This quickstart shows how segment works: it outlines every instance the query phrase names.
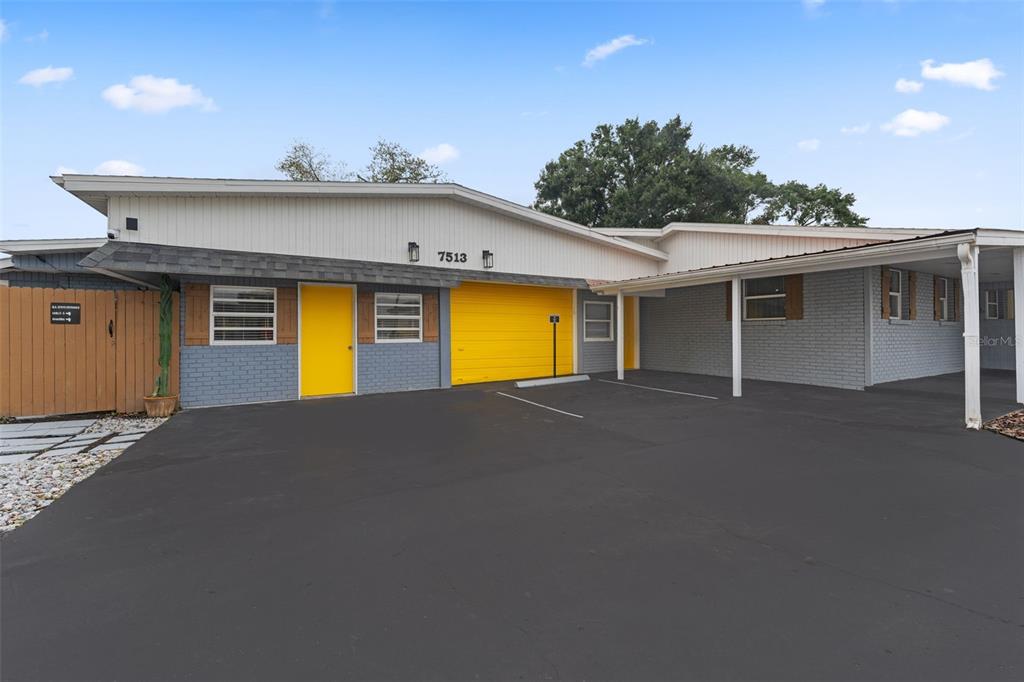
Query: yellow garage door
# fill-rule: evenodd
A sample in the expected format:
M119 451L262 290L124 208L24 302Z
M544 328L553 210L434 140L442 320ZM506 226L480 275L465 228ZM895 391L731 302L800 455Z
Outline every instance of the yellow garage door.
M451 290L451 361L453 385L494 381L552 376L554 345L550 315L560 315L560 321L557 327L557 375L572 374L573 335L572 291L568 289L500 284L466 282Z

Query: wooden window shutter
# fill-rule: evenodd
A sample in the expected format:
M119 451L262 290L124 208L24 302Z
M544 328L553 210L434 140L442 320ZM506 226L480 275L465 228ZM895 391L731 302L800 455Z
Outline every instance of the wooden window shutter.
M908 286L909 308L909 320L916 320L916 308L917 304L916 297L916 291L917 275L916 271L910 271L908 274Z
M952 307L953 315L952 320L956 321L960 319L961 304L960 295L961 288L959 284L959 280L954 280L950 279L951 290L951 294L953 302Z
M363 344L373 344L375 341L375 297L374 292L361 292L357 293L357 309L358 343Z
M732 318L732 281L725 282L726 308L726 320L731 322Z
M210 303L210 289L208 284L186 283L184 287L185 303L185 345L209 345Z
M889 288L890 284L889 280L890 276L889 266L881 266L881 315L882 319L887 319L891 318Z
M277 344L297 344L298 317L297 312L297 288L277 288L277 308L276 312L277 322Z
M939 291L942 279L939 275L933 275L933 319L937 321L941 319L941 310L940 291Z
M785 276L785 316L787 320L802 320L804 315L803 296L803 274Z
M423 342L437 342L439 338L439 298L437 293L423 293L422 298L423 336Z

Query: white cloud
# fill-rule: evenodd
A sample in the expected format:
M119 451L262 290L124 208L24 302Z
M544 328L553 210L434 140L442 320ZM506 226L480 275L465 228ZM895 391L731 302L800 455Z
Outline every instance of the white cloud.
M638 39L634 34L628 34L613 39L605 43L600 44L587 52L583 61L582 65L586 67L592 67L593 65L626 48L634 46L641 46L649 43L650 41L646 39Z
M840 129L841 134L846 135L859 135L867 133L870 129L871 125L869 122L857 125L847 126Z
M936 132L950 123L950 118L937 112L927 112L914 109L907 109L882 126L882 130L897 136L908 137L916 137L923 133Z
M825 4L825 0L802 0L802 4L806 10L811 11L815 10L819 8Z
M812 139L808 139L800 140L797 144L798 149L802 151L809 152L817 151L820 147L821 143L819 139L810 138Z
M448 143L442 143L438 145L424 150L419 156L429 163L434 164L442 164L459 158L460 152L456 147Z
M8 24L2 19L0 19L0 42L4 41L8 38L9 34Z
M900 78L895 83L894 88L897 92L905 94L911 94L920 92L924 86L923 82Z
M142 175L144 171L142 167L134 163L124 160L115 159L106 161L98 165L94 170L94 174L105 175Z
M921 62L921 76L926 79L947 81L955 85L972 87L983 90L995 90L992 81L1005 75L995 67L990 59L986 58L962 63L948 63L935 66L933 60L929 59Z
M60 164L55 171L55 175L61 176L67 174L77 174L80 172L73 168L67 167Z
M25 37L24 41L28 43L32 43L37 41L44 42L48 39L49 35L48 30L45 29L37 34Z
M192 85L179 83L176 78L161 78L151 75L140 75L132 78L128 84L115 84L105 89L101 96L117 109L135 109L145 113L163 113L172 109L182 107L196 107L203 111L216 111L217 107L212 99L203 95L202 91Z
M47 84L61 82L71 78L74 70L70 67L55 67L49 66L30 71L26 73L19 79L19 83L36 87L40 87Z

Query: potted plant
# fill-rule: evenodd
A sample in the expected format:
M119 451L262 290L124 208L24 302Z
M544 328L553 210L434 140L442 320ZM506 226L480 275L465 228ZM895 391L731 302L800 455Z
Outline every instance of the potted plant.
M177 406L177 396L169 395L169 379L172 341L171 337L172 329L172 304L173 298L171 280L165 273L161 279L159 314L159 372L156 378L153 395L144 397L144 402L147 415L151 417L167 417L171 415Z

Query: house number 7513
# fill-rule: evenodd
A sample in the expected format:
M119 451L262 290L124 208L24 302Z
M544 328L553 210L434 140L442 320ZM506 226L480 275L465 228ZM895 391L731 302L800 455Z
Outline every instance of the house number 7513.
M438 251L438 257L440 262L448 262L467 263L467 254L464 252Z

